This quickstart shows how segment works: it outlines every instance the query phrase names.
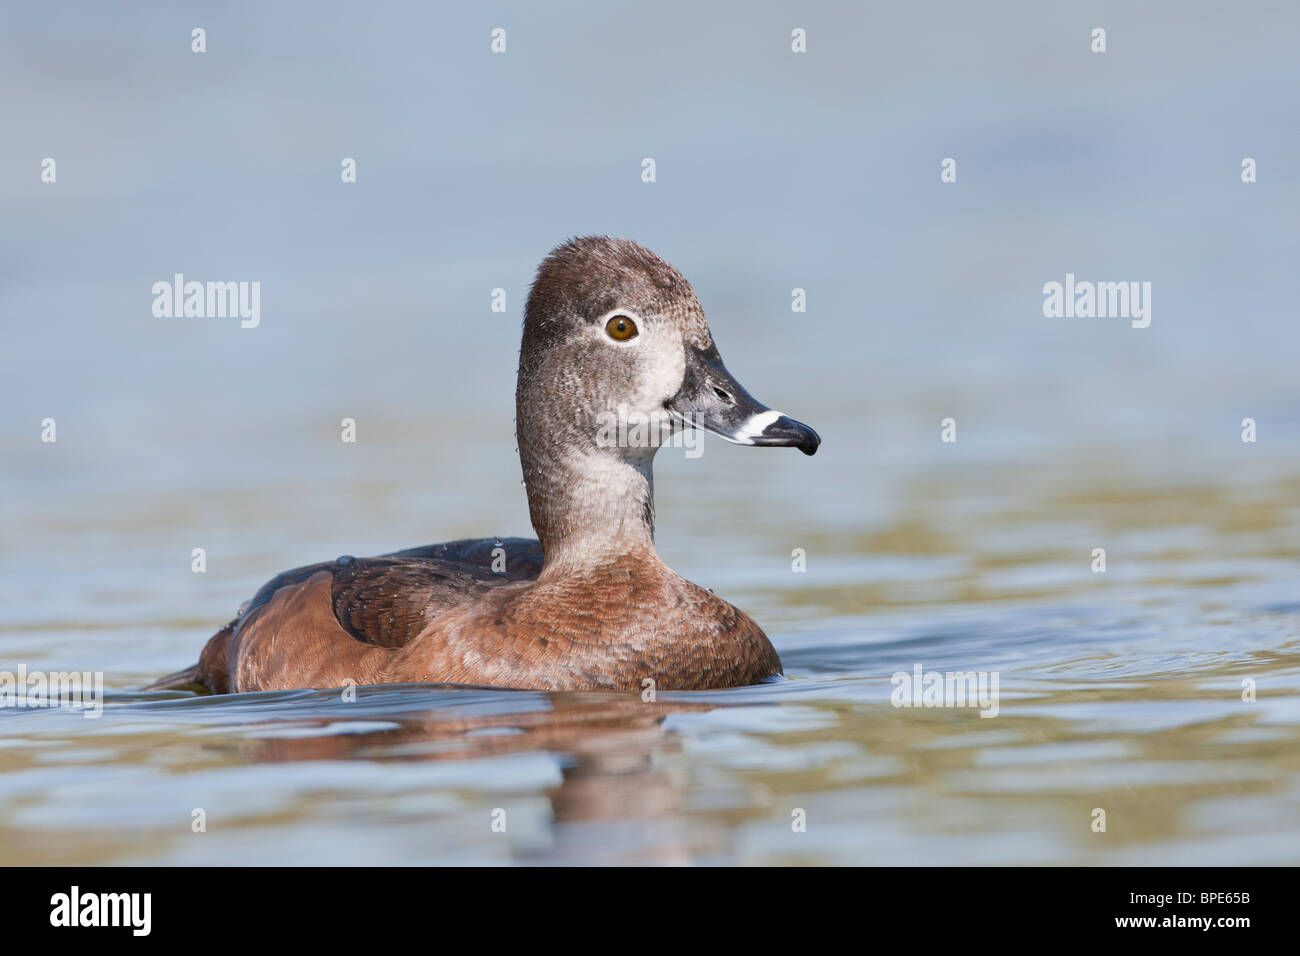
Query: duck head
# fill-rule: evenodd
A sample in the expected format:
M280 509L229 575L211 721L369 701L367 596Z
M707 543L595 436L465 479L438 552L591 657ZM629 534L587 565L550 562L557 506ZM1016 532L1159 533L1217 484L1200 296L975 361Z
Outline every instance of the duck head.
M653 529L651 461L658 448L681 427L697 427L742 445L796 447L811 456L821 441L814 429L756 401L725 367L691 283L659 256L630 240L589 237L574 239L554 249L541 264L526 305L516 400L517 435L534 525L549 555L548 539L569 522L560 509L587 515L590 522L630 522L629 512L616 503L632 498L650 534Z

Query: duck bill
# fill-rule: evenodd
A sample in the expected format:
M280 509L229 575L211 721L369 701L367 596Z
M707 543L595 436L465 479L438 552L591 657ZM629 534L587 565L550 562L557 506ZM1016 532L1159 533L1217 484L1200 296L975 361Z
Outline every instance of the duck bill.
M762 404L753 398L727 370L715 345L705 350L687 345L685 375L679 392L665 404L668 409L682 424L708 431L738 445L797 447L807 455L815 454L821 439L812 428Z

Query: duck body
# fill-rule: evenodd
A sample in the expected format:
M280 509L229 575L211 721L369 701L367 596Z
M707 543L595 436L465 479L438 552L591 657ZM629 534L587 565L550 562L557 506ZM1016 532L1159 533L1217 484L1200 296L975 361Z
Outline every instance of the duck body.
M286 572L269 581L205 646L196 665L156 682L151 689L197 686L216 693L404 682L435 682L552 690L630 691L719 688L756 683L782 674L781 660L760 627L743 612L671 571L654 550L653 457L677 430L694 426L743 445L798 447L811 456L821 440L812 429L755 401L724 367L694 291L684 277L654 253L628 240L593 237L566 242L543 260L526 305L516 396L516 432L532 524L539 538L461 540L362 559L347 557Z
M671 571L655 558L629 554L600 567L539 580L543 563L540 542L528 538L462 540L370 558L345 558L284 572L264 585L238 616L209 640L197 665L154 686L200 685L215 693L387 683L430 682L562 690L704 689L752 684L781 675L780 659L761 628L743 612Z

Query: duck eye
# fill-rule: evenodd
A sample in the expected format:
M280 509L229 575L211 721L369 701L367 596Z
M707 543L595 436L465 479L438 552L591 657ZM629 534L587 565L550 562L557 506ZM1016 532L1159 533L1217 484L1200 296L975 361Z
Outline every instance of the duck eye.
M609 337L617 341L627 341L638 335L638 330L634 322L625 315L615 315L608 320L605 330Z

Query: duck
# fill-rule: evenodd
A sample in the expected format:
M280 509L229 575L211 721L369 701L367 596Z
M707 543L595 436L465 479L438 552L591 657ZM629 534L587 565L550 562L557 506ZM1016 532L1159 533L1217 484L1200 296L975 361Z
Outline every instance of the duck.
M463 539L366 558L346 556L284 572L269 581L202 647L197 664L152 683L148 690L186 689L213 694L419 682L554 691L700 690L744 686L783 678L782 661L765 633L745 612L667 568L655 549L653 460L657 451L684 429L700 429L742 446L792 447L813 456L822 440L812 428L756 401L726 368L694 289L684 276L657 254L629 239L590 235L563 242L542 260L526 301L516 388L516 437L534 538Z

